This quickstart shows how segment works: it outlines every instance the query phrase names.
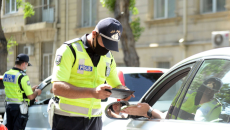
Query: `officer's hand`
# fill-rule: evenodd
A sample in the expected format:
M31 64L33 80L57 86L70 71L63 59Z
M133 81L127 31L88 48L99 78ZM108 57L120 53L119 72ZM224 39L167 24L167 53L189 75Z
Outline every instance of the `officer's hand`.
M102 84L100 85L94 89L93 93L93 97L97 99L104 99L110 96L112 94L104 89L112 89L112 87L110 85L106 84Z
M35 89L35 91L39 94L36 96L39 96L40 95L42 91L39 89Z
M33 93L35 90L38 86L39 85L37 85L36 85L32 87Z

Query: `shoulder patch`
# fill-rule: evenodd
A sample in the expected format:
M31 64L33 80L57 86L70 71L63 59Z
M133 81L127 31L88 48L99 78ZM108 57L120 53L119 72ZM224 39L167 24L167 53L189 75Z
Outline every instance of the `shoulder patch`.
M27 85L30 86L30 81L27 81Z
M57 55L55 61L56 65L59 65L61 63L62 55Z
M65 42L64 44L70 44L75 42L81 40L80 38L76 38Z

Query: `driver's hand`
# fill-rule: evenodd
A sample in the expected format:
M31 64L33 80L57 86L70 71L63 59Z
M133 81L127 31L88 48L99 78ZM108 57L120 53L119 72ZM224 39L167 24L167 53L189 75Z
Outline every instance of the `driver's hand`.
M38 97L41 93L41 90L39 89L35 89L35 91L39 94L37 95Z
M126 101L130 100L131 97L133 97L134 99L135 95L133 94L124 99L122 99L120 100Z

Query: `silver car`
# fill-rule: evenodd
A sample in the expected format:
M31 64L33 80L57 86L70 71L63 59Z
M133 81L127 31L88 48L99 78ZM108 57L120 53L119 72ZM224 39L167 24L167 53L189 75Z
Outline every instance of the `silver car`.
M145 117L141 116L129 115L128 118L113 118L109 116L107 112L112 104L108 105L105 111L108 118L115 120L115 121L106 127L107 129L116 127L116 129L123 130L129 130L133 129L137 130L170 129L182 130L207 129L230 129L230 52L230 47L226 47L207 51L197 54L185 59L172 67L169 71L160 77L146 93L142 97L139 102L144 103L148 103L152 108L160 110L164 116L162 119L149 119ZM207 94L208 90L213 90L212 93ZM214 77L216 81L210 81ZM168 95L169 91L172 94ZM205 96L207 100L205 102Z

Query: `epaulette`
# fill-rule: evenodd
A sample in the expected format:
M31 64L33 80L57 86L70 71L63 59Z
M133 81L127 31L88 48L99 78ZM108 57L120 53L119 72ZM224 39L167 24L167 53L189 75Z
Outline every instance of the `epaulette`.
M23 71L18 71L24 76L26 76L26 73Z
M64 42L64 44L70 44L75 42L81 40L80 38L77 38Z

